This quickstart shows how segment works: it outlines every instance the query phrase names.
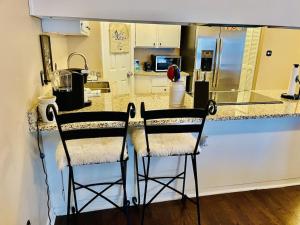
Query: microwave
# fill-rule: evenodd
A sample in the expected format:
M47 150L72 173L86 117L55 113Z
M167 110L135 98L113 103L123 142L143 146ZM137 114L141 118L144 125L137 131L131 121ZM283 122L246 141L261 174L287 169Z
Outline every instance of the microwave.
M179 67L180 71L181 69L181 57L179 56L175 56L157 55L152 55L151 58L152 58L152 62L153 70L157 72L167 71L169 66L175 64Z

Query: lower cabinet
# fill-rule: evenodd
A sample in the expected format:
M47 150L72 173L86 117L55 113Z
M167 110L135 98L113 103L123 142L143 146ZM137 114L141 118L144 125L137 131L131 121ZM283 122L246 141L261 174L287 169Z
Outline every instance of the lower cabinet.
M135 78L135 93L138 94L151 94L164 93L168 93L170 88L170 82L168 78L162 76L158 77L147 75L149 76L136 75ZM185 81L186 77L183 76L182 78L185 83Z
M163 86L159 87L158 85L158 87L152 86L151 91L151 93L155 93L153 94L158 93L168 93L169 91L169 86Z
M151 92L152 87L152 83L151 82L152 78L147 76L135 76L135 93L138 94L150 94Z
M167 93L169 90L169 81L167 77L162 77L144 76L135 76L135 93L138 94L149 94L154 93L152 94L159 93Z

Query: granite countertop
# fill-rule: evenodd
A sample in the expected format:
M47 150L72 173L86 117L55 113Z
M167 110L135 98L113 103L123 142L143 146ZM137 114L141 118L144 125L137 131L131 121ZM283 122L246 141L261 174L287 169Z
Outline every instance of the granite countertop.
M150 71L138 70L140 71L135 71L134 74L136 76L163 76L167 77L167 72L160 72ZM183 71L180 72L181 76L188 76L189 74Z
M292 117L300 117L300 110L299 101L285 100L279 98L281 91L255 91L258 93L283 101L283 104L266 104L244 105L229 105L219 106L216 115L208 116L206 120L213 121L236 120L267 118ZM136 107L136 118L130 119L129 126L136 127L143 126L143 122L140 116L140 106L141 102L145 102L146 109L164 109L169 108L169 98L168 94L147 94L115 96L114 97L110 93L104 94L99 97L90 98L92 105L79 110L75 110L71 112L98 111L126 111L127 109L128 102L133 102ZM36 117L37 119L36 107L34 107L28 113L29 128L32 133L36 130ZM38 125L41 131L57 130L56 123L46 123L39 121ZM193 99L190 95L186 94L184 108L193 108ZM85 123L85 127L99 126L99 123ZM163 122L178 122L183 121L183 119L179 119L175 121L170 119ZM185 119L184 122L194 122L193 119ZM102 126L107 126L107 123L102 123ZM71 127L75 127L72 125L65 125Z

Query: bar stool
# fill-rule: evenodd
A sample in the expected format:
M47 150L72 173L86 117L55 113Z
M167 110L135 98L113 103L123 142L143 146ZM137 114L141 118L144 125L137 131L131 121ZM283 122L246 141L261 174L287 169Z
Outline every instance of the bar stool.
M150 110L146 111L144 102L141 103L141 116L144 121L144 130L135 130L132 134L132 140L135 151L135 165L137 184L138 198L133 197L133 202L136 206L140 204L140 182L144 181L145 183L143 201L141 224L144 224L145 209L166 187L181 195L183 200L187 199L196 204L197 208L197 223L200 225L200 209L196 157L199 153L199 144L206 117L209 114L215 114L217 109L214 101L210 100L206 109L179 109L157 110ZM184 166L183 171L175 176L154 177L149 175L150 169L150 162L152 157L167 157L170 156L184 156ZM185 194L185 187L187 160L189 155L191 158L194 177L196 196L196 201L187 197ZM169 124L162 121L161 123L153 122L153 120L168 119L173 119L175 118L191 118L198 119L199 122L191 124ZM162 185L161 189L147 202L147 190L149 181ZM180 191L170 186L171 183L178 179L183 179L182 190ZM138 160L138 156L142 157L143 169L143 174L139 173ZM197 139L191 134L196 133L197 135ZM165 183L161 180L169 180Z
M101 197L125 213L127 220L127 224L129 223L128 214L128 207L130 203L127 199L126 184L127 162L128 158L126 138L128 125L129 115L133 118L135 115L135 107L133 103L129 103L126 112L86 112L59 114L57 112L53 105L48 105L47 110L47 116L49 120L53 120L53 114L54 114L61 139L61 143L57 148L56 154L58 167L62 169L67 166L69 172L68 181L67 220L68 225L70 220L71 194L73 191L73 196L75 207L72 207L72 214L78 214L98 197ZM73 167L86 165L106 163L114 163L119 161L121 169L121 178L115 181L89 184L81 184L75 181ZM114 126L108 125L103 128L91 128L89 129L77 128L69 130L64 129L62 125L69 124L81 123L83 122L115 122L119 125ZM104 193L115 185L122 185L123 189L123 206L120 206L105 196ZM80 208L78 207L76 191L81 189L85 189L95 194L95 196ZM96 186L104 186L103 190L98 192L93 189Z

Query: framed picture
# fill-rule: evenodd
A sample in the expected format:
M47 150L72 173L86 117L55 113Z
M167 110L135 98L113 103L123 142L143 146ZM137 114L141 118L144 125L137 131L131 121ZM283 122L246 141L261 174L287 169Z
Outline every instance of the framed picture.
M42 81L42 83L43 81L46 85L50 79L50 74L53 70L53 65L51 47L50 36L48 35L40 35L40 41L42 57L44 74Z

